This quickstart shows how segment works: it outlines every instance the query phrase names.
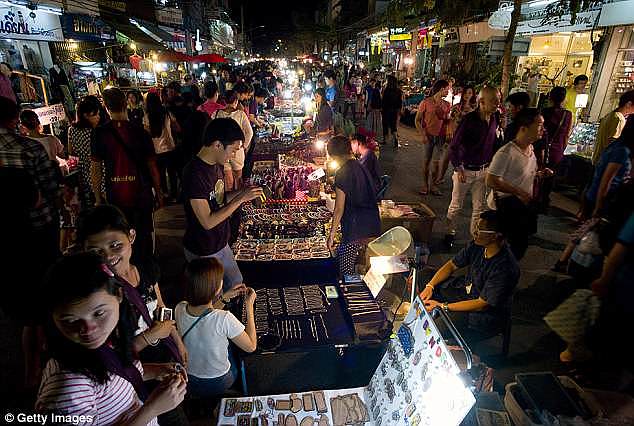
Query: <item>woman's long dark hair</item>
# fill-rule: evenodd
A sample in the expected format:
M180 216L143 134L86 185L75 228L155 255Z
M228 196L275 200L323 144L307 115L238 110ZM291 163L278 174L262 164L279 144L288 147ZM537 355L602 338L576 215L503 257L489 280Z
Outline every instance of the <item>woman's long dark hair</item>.
M472 96L469 100L470 107L471 106L474 110L477 106L477 94L473 85L467 85L463 87L462 92L461 92L463 96L469 88L472 92ZM463 97L461 95L461 99L460 101L461 107L464 106L465 102Z
M77 104L76 109L76 119L72 126L79 128L92 128L86 119L85 120L84 114L90 114L99 113L101 116L103 107L102 107L101 103L97 97L92 95L84 96Z
M110 342L124 366L132 365L134 358L132 348L132 341L137 322L131 306L123 295L121 287L112 273L110 273L102 258L97 254L84 252L61 258L50 270L42 290L44 303L47 310L47 318L45 326L45 332L49 353L64 369L81 374L100 384L104 384L108 378L108 371L97 355L97 351L89 349L69 340L63 336L53 321L52 314L55 309L65 304L88 297L93 293L104 290L110 295L123 297L119 307L119 319L117 325L110 336Z
M163 106L159 95L150 91L146 97L146 113L148 117L151 137L160 137L163 131L165 124L165 120L167 112L164 106Z
M388 75L387 78L386 89L389 89L394 90L398 89L398 81L395 76L391 75Z

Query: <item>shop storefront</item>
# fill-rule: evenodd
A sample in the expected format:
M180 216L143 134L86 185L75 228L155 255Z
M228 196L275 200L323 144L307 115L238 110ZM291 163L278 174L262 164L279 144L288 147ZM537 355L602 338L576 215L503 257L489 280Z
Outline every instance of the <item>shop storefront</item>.
M584 74L590 77L590 87L593 82L594 44L600 40L603 32L595 27L601 11L602 1L592 1L586 10L578 12L573 23L568 5L549 1L529 1L522 5L522 16L517 28L516 36L530 39L530 46L527 55L519 57L515 72L521 79L521 87L530 92L548 93L555 86L570 86L576 76ZM505 3L489 20L489 26L494 29L507 30L513 5Z
M598 25L605 29L604 48L597 67L596 73L602 77L593 88L592 101L589 116L590 121L595 122L617 107L619 98L623 93L634 89L634 0L629 0L617 1L604 5L601 14Z
M454 75L458 80L466 84L477 84L489 80L496 71L496 64L501 64L500 55L496 51L491 49L491 42L493 38L504 38L504 31L491 29L486 21L469 23L458 28L459 33L461 66L458 73Z
M56 63L60 64L70 78L75 97L79 97L89 94L89 87L104 78L105 72L104 66L108 61L108 51L118 44L116 40L115 29L98 17L78 14L65 14L61 18L65 41L51 43L51 47Z
M48 42L63 41L63 35L58 14L29 9L24 7L13 5L0 5L0 60L9 64L13 69L14 90L20 103L26 106L36 107L48 104L51 100L48 71L54 66Z

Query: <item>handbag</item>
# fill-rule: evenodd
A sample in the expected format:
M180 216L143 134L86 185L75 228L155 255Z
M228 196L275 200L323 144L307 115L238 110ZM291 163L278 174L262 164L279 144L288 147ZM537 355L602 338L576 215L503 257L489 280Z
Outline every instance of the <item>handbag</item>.
M508 233L515 229L525 229L529 236L537 233L537 226L538 208L537 204L533 201L527 205L522 202L519 198L513 195L505 197L499 197L497 191L492 191L497 209L500 214L502 225Z
M588 289L578 289L572 295L556 308L545 316L544 320L551 329L563 339L566 343L574 343L582 341L591 327L595 324L599 316L600 308L600 300Z

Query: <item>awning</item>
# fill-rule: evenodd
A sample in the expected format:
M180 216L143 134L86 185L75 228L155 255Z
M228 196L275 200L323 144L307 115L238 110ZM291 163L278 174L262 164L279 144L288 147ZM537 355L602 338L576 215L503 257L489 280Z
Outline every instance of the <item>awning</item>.
M168 32L160 28L156 25L150 22L144 20L138 19L130 18L130 22L136 26L147 35L154 39L158 42L169 42L173 41L173 36Z
M201 55L193 56L191 61L197 63L224 63L228 62L227 59L220 55L216 54L203 54Z
M112 15L101 16L101 19L114 28L117 33L117 39L121 39L120 35L134 42L141 47L149 49L165 49L165 46L159 41L145 33L138 27L130 22L127 17L120 17Z

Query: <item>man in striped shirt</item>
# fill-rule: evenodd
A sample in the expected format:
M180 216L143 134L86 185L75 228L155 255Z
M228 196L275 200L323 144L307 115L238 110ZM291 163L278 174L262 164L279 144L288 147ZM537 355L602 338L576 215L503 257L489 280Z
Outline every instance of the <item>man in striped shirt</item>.
M25 327L23 336L27 383L27 387L36 385L39 361L35 359L39 352L33 326L40 310L34 299L34 291L38 286L45 271L59 255L59 219L58 206L61 201L61 194L59 184L59 168L56 162L51 161L43 145L36 140L23 137L16 133L19 109L15 102L0 96L0 197L3 206L0 210L0 223L3 227L4 244L0 245L0 266L4 274L2 308L10 317L30 325Z

